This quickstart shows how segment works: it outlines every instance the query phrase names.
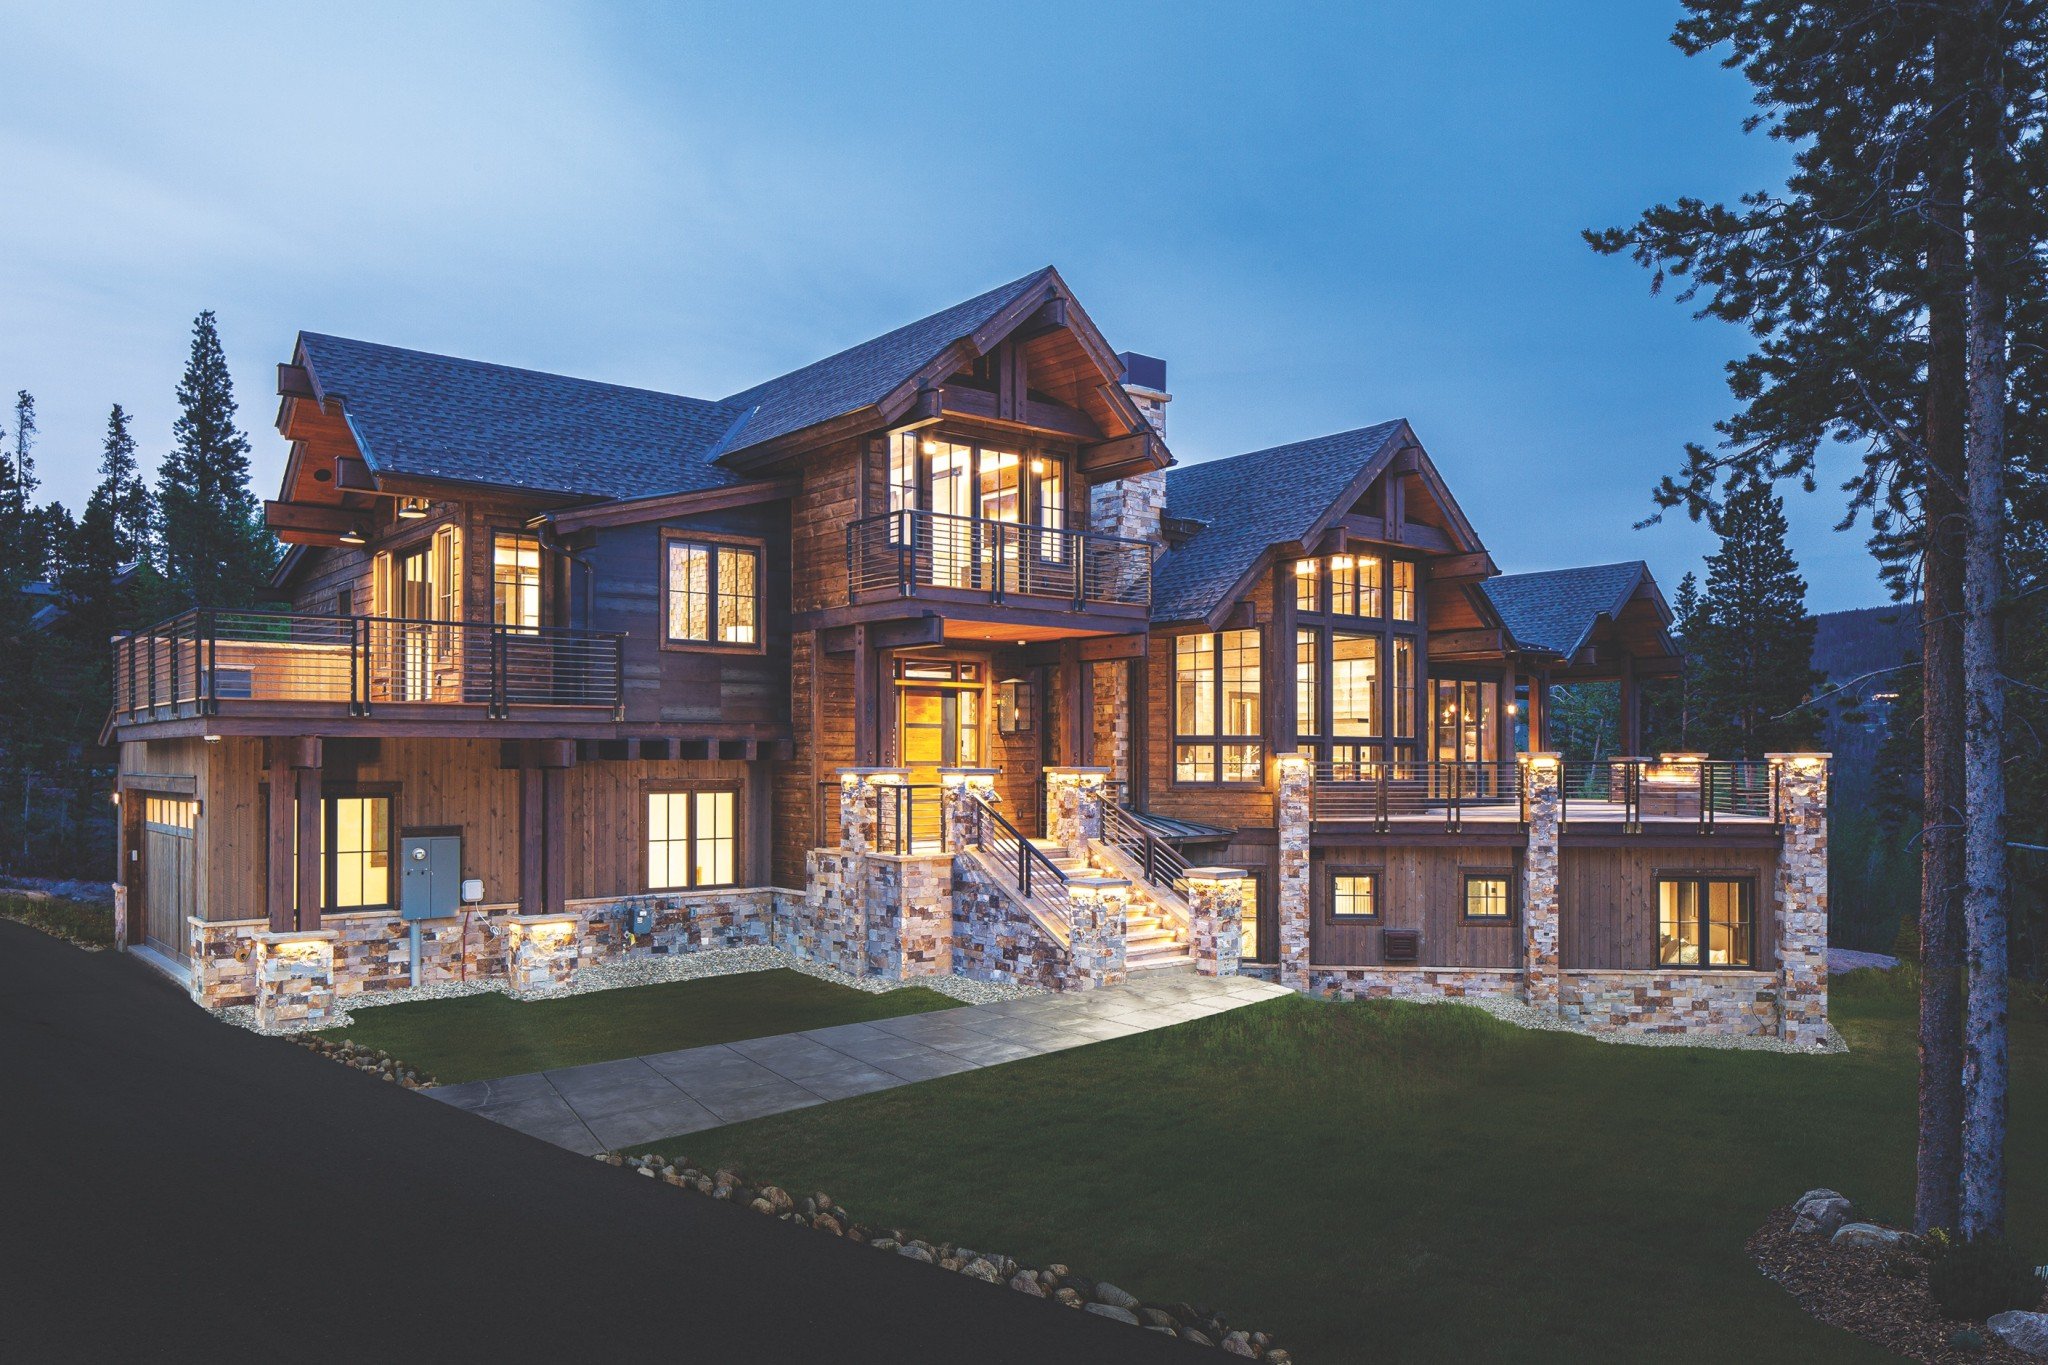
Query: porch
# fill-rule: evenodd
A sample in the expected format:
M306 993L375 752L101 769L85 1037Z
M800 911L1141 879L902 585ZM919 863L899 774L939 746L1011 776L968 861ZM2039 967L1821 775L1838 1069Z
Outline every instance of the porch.
M1657 756L1562 762L1556 786L1560 827L1601 827L1626 833L1692 831L1705 834L1727 825L1764 833L1779 822L1778 768L1765 761L1708 759L1704 755L1672 753ZM1454 832L1473 826L1505 829L1527 825L1530 818L1530 783L1527 762L1487 763L1367 759L1315 764L1310 816L1318 832Z
M1149 542L1055 526L919 510L899 510L857 521L846 528L847 605L915 597L940 602L1049 608L1144 622L1151 604L1153 547Z

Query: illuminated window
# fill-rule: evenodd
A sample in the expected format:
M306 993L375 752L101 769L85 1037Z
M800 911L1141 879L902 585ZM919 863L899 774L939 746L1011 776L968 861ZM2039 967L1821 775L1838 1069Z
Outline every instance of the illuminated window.
M1320 594L1321 573L1319 561L1312 559L1304 559L1295 562L1295 579L1296 609L1301 612L1316 613L1321 611Z
M1753 926L1751 904L1751 885L1747 880L1704 877L1658 877L1657 884L1659 911L1659 965L1707 968L1745 968L1753 965Z
M1415 737L1415 642L1409 638L1396 637L1393 642L1393 661L1392 734L1397 739L1411 739Z
M673 790L647 793L648 889L659 890L732 885L736 880L737 829L736 816L737 793L729 790Z
M535 631L542 623L542 550L538 536L499 532L492 538L493 623L523 631Z
M388 907L393 903L390 858L390 797L382 795L352 796L325 797L322 828L322 862L328 910L347 910Z
M1050 563L1065 563L1068 549L1068 537L1064 532L1067 522L1064 464L1061 460L1040 456L1030 460L1032 476L1037 488L1037 524L1048 532L1037 537L1037 552L1040 559Z
M1508 874L1495 872L1467 873L1464 880L1464 917L1469 920L1486 921L1506 921L1510 915L1510 882Z
M1372 920L1378 918L1377 886L1377 874L1369 872L1340 872L1332 875L1330 886L1329 916L1332 920L1345 921Z
M1297 705L1297 736L1313 736L1319 733L1319 694L1317 678L1318 654L1318 633L1313 630L1299 630L1296 637Z
M915 430L896 433L891 445L888 496L888 511L892 514L888 530L889 544L900 544L911 535L911 523L920 504L920 433Z
M1183 782L1257 782L1263 780L1263 749L1261 739L1261 643L1256 629L1180 636L1175 643L1175 780Z
M1245 877L1240 881L1241 893L1241 929L1240 954L1243 959L1261 961L1259 931L1260 925L1258 879L1254 877Z
M1396 621L1413 622L1416 618L1415 585L1416 565L1411 561L1395 560L1392 565L1392 616Z
M667 593L666 634L669 641L748 645L759 643L758 551L751 548L674 539L667 541Z
M1333 635L1331 668L1332 688L1332 736L1377 736L1381 733L1379 694L1380 666L1380 640L1378 636L1338 632Z
M1376 556L1337 555L1330 559L1331 599L1331 614L1376 617L1382 614L1382 561Z

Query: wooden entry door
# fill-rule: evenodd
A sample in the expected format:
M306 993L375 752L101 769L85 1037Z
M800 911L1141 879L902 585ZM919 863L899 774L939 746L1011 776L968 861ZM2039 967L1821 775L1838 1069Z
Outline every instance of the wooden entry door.
M186 957L187 918L197 913L196 880L196 834L197 802L188 797L146 796L142 838L142 940L156 950L183 961Z
M898 765L909 769L908 782L918 789L913 798L912 833L917 842L936 841L940 838L938 790L940 768L981 766L981 693L978 688L902 686L898 695Z

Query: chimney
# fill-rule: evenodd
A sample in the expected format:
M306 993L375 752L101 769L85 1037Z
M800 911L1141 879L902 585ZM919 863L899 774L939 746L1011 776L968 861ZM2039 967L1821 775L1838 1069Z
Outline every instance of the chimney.
M1100 533L1161 542L1161 524L1166 508L1166 481L1164 471L1153 471L1094 487L1091 497L1091 526ZM1155 432L1163 437L1165 407L1172 397L1166 390L1166 361L1127 351L1118 357L1123 367L1121 383Z

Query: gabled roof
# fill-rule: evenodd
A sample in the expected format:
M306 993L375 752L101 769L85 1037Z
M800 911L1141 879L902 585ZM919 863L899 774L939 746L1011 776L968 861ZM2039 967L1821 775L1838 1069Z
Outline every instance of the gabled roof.
M1203 619L1228 597L1271 545L1303 541L1342 509L1338 505L1349 491L1363 486L1408 441L1408 423L1398 420L1236 456L1171 468L1167 473L1167 515L1208 524L1186 541L1172 548L1160 561L1154 578L1154 620L1165 622Z
M624 498L721 488L745 479L711 462L744 410L726 404L313 333L300 333L298 353L321 399L340 398L361 454L374 473L456 481L562 494Z
M940 356L953 343L971 334L1054 274L1047 267L968 300L728 397L722 404L746 414L731 444L732 451L744 450L877 403Z
M1551 652L1569 660L1586 644L1602 617L1617 618L1646 579L1655 595L1655 584L1644 561L1627 562L1494 577L1480 585L1516 646L1523 649ZM1669 614L1658 593L1655 599L1668 624Z

